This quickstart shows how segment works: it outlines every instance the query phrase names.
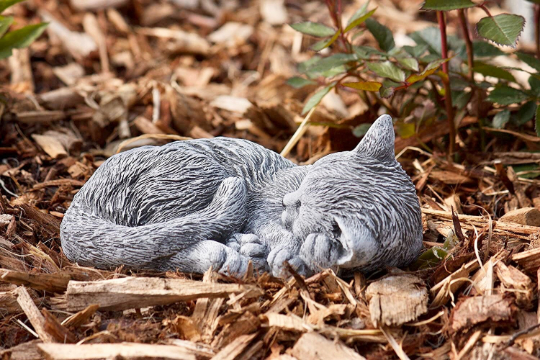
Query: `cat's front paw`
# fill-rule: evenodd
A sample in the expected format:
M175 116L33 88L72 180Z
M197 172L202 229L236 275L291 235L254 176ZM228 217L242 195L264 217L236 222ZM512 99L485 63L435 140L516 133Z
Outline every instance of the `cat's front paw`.
M339 249L341 245L336 241L323 234L318 233L314 233L308 235L300 250L300 257L313 271L319 271L336 266L339 255Z
M286 267L284 263L286 261L290 264L293 269L301 275L308 276L312 273L311 272L302 259L298 255L298 251L290 247L280 247L272 249L269 255L267 261L273 276L285 278L291 275L290 274Z
M253 264L255 269L263 271L267 271L268 267L267 262L268 250L267 246L263 244L257 236L253 234L234 234L232 238L227 242L227 246L237 251L242 255L246 257L251 260Z

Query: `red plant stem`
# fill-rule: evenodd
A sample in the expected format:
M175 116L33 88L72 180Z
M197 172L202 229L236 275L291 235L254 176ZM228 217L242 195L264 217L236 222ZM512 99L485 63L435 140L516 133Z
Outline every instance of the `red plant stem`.
M452 102L448 67L448 63L444 63L442 67L443 67L443 72L447 75L446 79L442 79L445 91L445 105L447 116L448 123L449 127L449 143L448 152L449 158L453 154L454 150L455 141L456 135L456 131L454 121L454 114ZM441 54L443 59L448 59L448 51L446 31L446 25L443 11L437 11L437 16L441 37Z
M535 4L534 7L535 34L536 50L536 57L540 59L540 4Z
M467 55L468 65L468 75L470 80L473 81L474 79L473 64L474 66L473 49L473 44L471 40L469 31L468 24L465 14L464 9L459 9L458 11L459 19L465 42Z
M477 6L478 7L484 10L489 17L493 17L488 9L485 5L485 2Z

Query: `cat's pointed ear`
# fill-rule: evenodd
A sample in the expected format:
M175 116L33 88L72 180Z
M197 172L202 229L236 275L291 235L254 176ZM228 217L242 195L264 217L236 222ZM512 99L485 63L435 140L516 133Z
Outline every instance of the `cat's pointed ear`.
M383 161L388 160L392 160L395 158L394 147L395 138L392 119L390 115L382 115L374 122L368 131L364 136L353 152L365 156L369 156Z

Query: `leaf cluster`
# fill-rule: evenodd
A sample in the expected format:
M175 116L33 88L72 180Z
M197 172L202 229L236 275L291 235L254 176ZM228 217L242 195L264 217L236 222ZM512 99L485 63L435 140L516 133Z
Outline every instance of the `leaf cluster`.
M8 32L9 29L14 22L14 18L11 16L0 16L0 59L6 58L12 55L12 50L17 49L24 48L28 46L43 33L48 23L41 23L28 25L19 29ZM0 14L4 12L7 8L25 0L0 0Z

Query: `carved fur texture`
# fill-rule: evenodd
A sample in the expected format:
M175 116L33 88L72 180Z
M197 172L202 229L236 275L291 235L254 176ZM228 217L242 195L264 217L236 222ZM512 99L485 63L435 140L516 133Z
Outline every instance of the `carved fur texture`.
M413 184L394 157L394 135L391 116L383 115L375 122L354 151L330 154L308 166L298 166L274 152L247 140L225 138L203 139L176 142L160 147L146 146L112 156L100 167L76 195L62 222L61 239L63 250L69 259L82 265L109 268L123 265L135 269L176 270L187 272L204 273L208 268L233 275L243 275L251 259L257 269L270 271L276 276L284 276L284 261L288 261L300 274L309 275L324 268L369 271L388 266L405 266L417 257L422 245L422 228L420 208Z

